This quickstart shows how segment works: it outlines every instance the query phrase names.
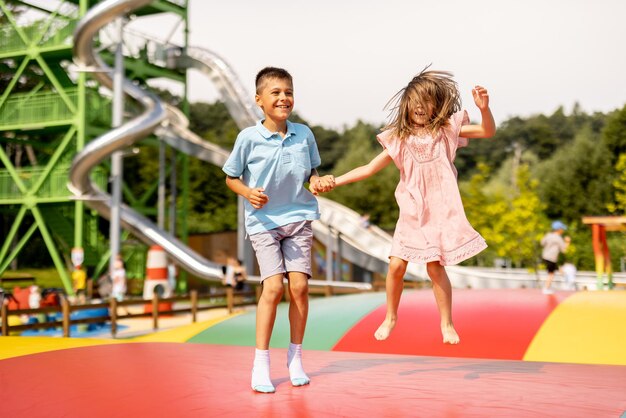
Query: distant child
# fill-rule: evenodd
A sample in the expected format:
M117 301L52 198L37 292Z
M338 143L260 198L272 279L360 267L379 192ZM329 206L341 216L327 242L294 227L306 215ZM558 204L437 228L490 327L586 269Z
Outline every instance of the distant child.
M247 274L244 267L240 261L236 258L228 255L227 260L227 264L222 267L223 275L222 284L231 287L235 290L243 290L245 281L247 278Z
M111 296L119 301L123 300L127 290L126 273L123 260L121 255L117 255L115 260L113 269L112 274L112 291Z
M576 290L576 281L577 269L575 265L570 261L566 261L561 267L561 272L564 278L565 286L567 290Z
M409 262L425 264L431 281L441 320L441 329L444 343L457 344L460 340L452 322L452 288L444 266L456 264L473 256L487 247L485 241L472 227L466 218L457 183L457 171L453 163L458 148L466 146L469 138L489 138L495 134L496 128L489 106L489 97L485 87L477 86L472 90L474 101L481 113L481 124L470 124L467 112L461 109L461 100L457 85L449 72L429 71L425 69L391 99L387 106L391 106L391 121L377 137L384 150L366 165L354 169L336 179L336 187L368 178L393 162L400 171L400 180L395 192L400 211L394 235L386 281L387 305L386 318L375 333L375 339L382 340L388 338L397 321L397 312L403 288L403 279Z
M542 290L544 294L550 294L555 293L551 287L555 273L558 269L558 257L560 253L565 253L571 241L570 237L562 237L567 227L563 222L557 220L552 223L552 231L544 235L541 240L542 250L542 259L546 267L548 274L545 285Z
M76 296L76 301L79 303L85 303L86 298L85 291L86 287L87 275L86 271L83 269L81 265L76 265L75 269L72 272L71 276L73 284L73 289Z
M283 296L283 277L287 277L290 297L289 316L291 335L287 361L292 386L302 386L311 382L302 367L302 346L308 314L308 280L311 275L312 221L320 218L317 199L303 186L307 181L319 191L328 191L332 186L332 176L319 177L316 170L321 162L314 135L308 127L288 120L294 105L294 93L292 77L286 70L267 66L257 74L255 101L264 113L264 118L255 125L240 132L223 170L227 175L226 183L231 190L245 198L245 226L258 260L263 287L257 308L256 333L256 347L251 382L252 389L258 392L271 393L275 391L270 376L269 344L275 320L277 307Z

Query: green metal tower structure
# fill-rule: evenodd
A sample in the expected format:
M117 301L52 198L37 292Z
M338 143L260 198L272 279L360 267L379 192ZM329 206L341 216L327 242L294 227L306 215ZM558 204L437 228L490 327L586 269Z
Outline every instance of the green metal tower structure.
M111 100L90 77L88 72L76 72L72 62L72 35L77 23L98 1L90 0L37 1L33 0L0 0L0 220L0 275L16 260L28 265L26 258L47 256L31 249L39 239L55 267L66 291L72 294L72 284L69 276L71 248L84 249L84 265L93 268L95 274L105 271L109 256L108 234L102 232L100 217L80 200L75 200L66 186L72 158L92 139L111 129ZM125 48L124 66L127 78L144 85L152 78L167 79L183 85L183 111L187 110L187 83L185 70L169 69L158 60L162 45L142 36L129 35L132 39ZM164 13L173 14L177 21L175 30L183 32L185 48L187 43L187 0L155 0L151 5L135 11L133 17L137 19ZM147 204L157 192L156 186L137 197L124 185L124 201L144 214L153 215L156 211ZM177 176L181 180L182 202L186 202L188 191L187 155L176 153L172 148L171 153L181 171ZM131 249L125 256L130 278L144 267L145 246L141 245L133 257ZM104 190L108 190L108 165L103 164L91 174L96 183ZM101 55L109 62L114 62L105 40L101 40ZM146 138L141 145L149 147L158 143L153 138ZM186 225L179 225L179 235L186 239ZM126 103L125 112L133 112L133 103Z

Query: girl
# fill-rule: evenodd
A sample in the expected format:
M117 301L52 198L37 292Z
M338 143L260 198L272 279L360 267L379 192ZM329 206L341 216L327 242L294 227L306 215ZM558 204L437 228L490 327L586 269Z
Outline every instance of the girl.
M444 343L457 344L460 340L453 325L451 312L452 296L451 285L444 266L456 264L473 256L487 247L485 241L472 227L466 219L457 183L457 171L453 164L457 148L468 145L468 138L489 138L495 134L496 128L489 106L489 97L486 88L477 85L471 92L482 118L480 125L470 124L466 111L462 110L459 91L451 73L440 71L429 71L425 69L391 99L386 108L391 108L391 121L377 137L384 150L366 165L354 169L336 179L335 185L340 186L364 179L376 173L393 161L400 171L400 180L395 192L400 211L394 236L386 282L387 306L386 318L375 333L375 339L382 340L387 339L397 322L397 312L403 287L403 279L408 262L425 263L441 318L441 329Z

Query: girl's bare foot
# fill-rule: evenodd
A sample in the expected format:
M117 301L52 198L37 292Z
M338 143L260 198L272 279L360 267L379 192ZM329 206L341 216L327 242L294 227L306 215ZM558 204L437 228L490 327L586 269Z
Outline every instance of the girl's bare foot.
M374 335L377 340L384 340L388 338L396 323L396 319L385 319L383 323L381 324L377 330Z
M460 338L457 333L452 324L448 324L450 325L442 325L441 328L442 333L443 337L443 343L446 344L457 344L460 342Z

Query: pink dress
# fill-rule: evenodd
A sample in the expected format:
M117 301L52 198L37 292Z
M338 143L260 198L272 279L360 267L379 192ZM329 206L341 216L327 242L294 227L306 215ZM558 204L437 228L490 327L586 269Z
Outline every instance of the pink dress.
M390 131L383 132L376 137L387 151L400 171L400 180L395 192L400 212L394 235L391 255L407 261L424 264L428 262L439 261L441 265L454 265L475 255L487 247L485 241L479 233L474 230L466 218L457 182L457 172L453 163L457 148L468 145L468 139L459 137L461 126L470 123L466 111L461 111L452 115L448 125L440 130L436 137L428 135L424 137L411 136L404 141L392 136Z

